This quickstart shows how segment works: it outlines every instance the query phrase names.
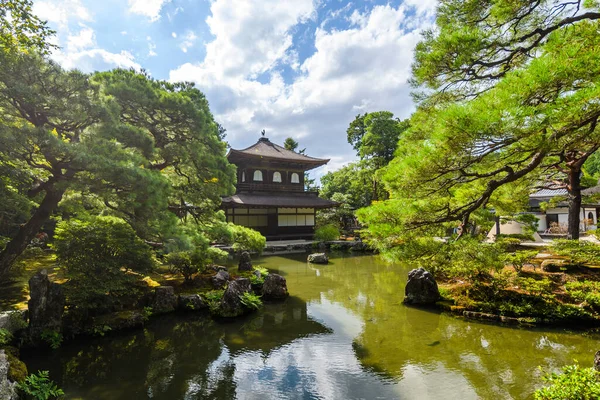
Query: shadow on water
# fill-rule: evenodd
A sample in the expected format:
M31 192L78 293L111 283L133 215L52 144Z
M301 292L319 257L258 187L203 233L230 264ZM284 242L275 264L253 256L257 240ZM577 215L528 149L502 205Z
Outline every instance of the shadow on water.
M155 319L143 330L69 343L57 351L44 354L23 354L30 370L47 369L66 390L69 399L227 399L236 397L246 399L378 398L385 399L522 399L530 397L539 381L538 365L552 370L577 359L583 363L593 359L597 344L595 338L559 330L515 328L459 319L431 310L403 306L402 301L409 266L387 264L373 256L334 256L328 265L306 264L306 254L287 254L256 259L254 263L286 276L291 297L283 303L266 304L263 311L231 322L217 322L200 315L168 316Z

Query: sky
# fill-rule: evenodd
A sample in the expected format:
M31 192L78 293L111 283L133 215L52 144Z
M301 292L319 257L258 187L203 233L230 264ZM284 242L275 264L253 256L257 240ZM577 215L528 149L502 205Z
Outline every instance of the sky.
M67 69L76 68L86 72L106 70L118 67L144 69L157 79L176 81L192 81L207 97L216 120L228 130L226 139L233 148L245 148L255 143L263 129L272 142L281 144L286 137L293 137L310 156L331 159L330 163L315 172L317 177L356 159L355 152L347 142L345 129L359 113L387 110L402 118L408 117L414 109L408 82L414 49L422 30L432 26L436 0L363 0L348 2L337 0L34 0L34 13L44 20L57 32L54 41L59 47L51 56Z

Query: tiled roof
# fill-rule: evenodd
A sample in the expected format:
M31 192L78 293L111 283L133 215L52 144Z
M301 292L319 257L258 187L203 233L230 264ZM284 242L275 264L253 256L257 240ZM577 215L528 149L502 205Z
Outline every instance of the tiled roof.
M283 195L261 194L254 194L240 193L222 199L222 205L257 206L288 207L326 208L336 207L339 203L318 197L307 193L303 193L295 195Z
M329 162L329 159L321 159L308 156L294 152L269 141L267 138L262 137L253 145L247 148L241 150L231 149L228 155L228 157L239 155L256 156L265 158L290 161L294 161L302 163L323 165Z
M547 188L538 191L530 195L530 198L550 198L558 196L566 196L568 193L566 189L562 188L552 189L547 189Z

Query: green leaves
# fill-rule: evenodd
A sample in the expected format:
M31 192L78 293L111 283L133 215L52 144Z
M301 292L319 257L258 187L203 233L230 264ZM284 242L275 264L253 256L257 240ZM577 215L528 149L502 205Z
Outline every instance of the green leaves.
M577 364L562 367L561 374L553 373L548 373L542 378L549 386L536 390L534 397L537 400L590 400L600 398L600 374L592 368L583 368Z

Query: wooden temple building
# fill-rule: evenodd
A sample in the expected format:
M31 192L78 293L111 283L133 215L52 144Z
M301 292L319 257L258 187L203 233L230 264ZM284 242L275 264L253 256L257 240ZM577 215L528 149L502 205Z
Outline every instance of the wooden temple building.
M318 197L318 191L305 191L304 172L326 164L330 160L314 158L288 150L270 141L267 137L262 137L254 145L242 150L231 149L227 156L229 162L237 166L237 175L236 194L222 198L222 208L226 213L228 221L257 230L269 240L300 239L312 239L315 228L316 210L325 208L336 207L338 203Z

